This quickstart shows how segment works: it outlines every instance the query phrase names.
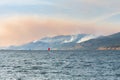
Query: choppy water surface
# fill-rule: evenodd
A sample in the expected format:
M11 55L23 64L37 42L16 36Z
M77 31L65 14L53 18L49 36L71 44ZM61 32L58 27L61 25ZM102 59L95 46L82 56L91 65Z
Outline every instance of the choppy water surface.
M120 51L50 51L52 52L44 51L0 51L0 80L120 80Z

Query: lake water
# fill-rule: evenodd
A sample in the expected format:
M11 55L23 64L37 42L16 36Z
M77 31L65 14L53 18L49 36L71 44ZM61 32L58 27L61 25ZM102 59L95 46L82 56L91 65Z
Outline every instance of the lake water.
M0 51L0 80L120 80L120 51L50 51L52 52L44 51Z

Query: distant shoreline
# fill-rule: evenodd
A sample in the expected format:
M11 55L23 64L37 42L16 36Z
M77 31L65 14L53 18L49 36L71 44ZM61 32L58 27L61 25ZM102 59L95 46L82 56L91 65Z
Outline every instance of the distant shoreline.
M99 50L120 50L120 47L101 47L99 48L97 49Z
M89 50L91 49L81 50L77 50L79 49L73 50L50 50L52 51L44 50L0 50L1 51L49 51L47 52L56 51L120 51L120 49L116 49L112 48L114 49L110 48L100 48L93 50L94 49Z

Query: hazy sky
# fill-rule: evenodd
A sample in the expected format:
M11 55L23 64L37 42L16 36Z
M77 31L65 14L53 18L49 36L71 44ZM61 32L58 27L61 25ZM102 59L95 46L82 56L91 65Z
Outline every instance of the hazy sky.
M50 36L61 35L74 34L81 33L98 34L108 35L113 33L120 32L120 0L1 0L0 3L0 46L20 45L31 41L39 39L43 37Z

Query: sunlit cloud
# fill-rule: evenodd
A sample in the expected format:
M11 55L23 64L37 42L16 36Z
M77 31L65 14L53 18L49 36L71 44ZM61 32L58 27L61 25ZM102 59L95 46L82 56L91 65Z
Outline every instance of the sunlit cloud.
M37 40L43 37L48 36L62 35L75 34L81 33L98 34L110 34L119 31L120 29L119 27L114 28L114 27L109 25L103 24L99 25L90 23L86 21L87 22L80 21L76 21L67 19L57 18L49 17L33 16L16 16L14 17L8 18L1 21L0 26L1 31L0 32L0 37L2 40L0 42L1 46L15 45L19 45L32 41Z

